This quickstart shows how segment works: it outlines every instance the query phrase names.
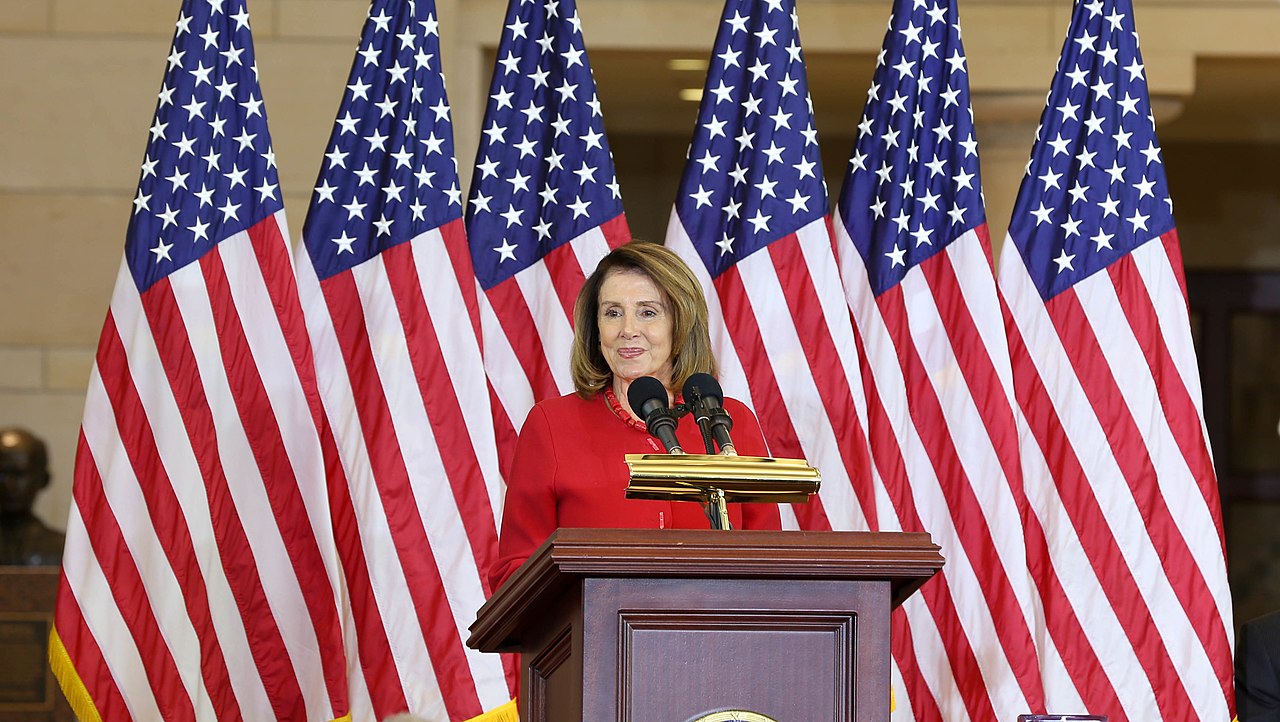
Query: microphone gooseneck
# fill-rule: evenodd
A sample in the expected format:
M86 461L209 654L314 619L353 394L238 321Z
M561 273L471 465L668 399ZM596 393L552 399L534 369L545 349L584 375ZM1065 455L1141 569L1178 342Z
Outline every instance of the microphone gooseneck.
M683 385L682 392L686 404L692 411L704 435L718 446L720 455L736 456L737 453L729 433L732 427L732 420L723 407L723 391L717 380L709 374L697 373L690 376ZM715 453L709 441L707 453Z
M669 454L685 454L676 435L676 414L668 407L668 392L659 380L653 377L647 376L638 378L631 382L627 394L628 402L633 410L644 420L649 433L659 439Z

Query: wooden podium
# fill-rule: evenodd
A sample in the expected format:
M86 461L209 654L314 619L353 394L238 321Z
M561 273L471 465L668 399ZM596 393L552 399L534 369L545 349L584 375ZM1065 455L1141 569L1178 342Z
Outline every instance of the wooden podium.
M884 722L889 716L889 612L941 568L944 560L926 533L562 529L555 532L479 611L467 645L485 652L521 652L520 716L525 722L686 722L691 720L772 719L781 722ZM765 717L713 715L723 710L745 710Z

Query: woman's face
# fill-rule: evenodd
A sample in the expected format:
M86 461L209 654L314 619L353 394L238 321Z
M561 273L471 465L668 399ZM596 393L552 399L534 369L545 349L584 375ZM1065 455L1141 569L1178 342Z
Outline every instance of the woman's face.
M627 384L641 376L652 376L670 386L673 369L672 345L673 323L667 298L647 275L639 271L615 270L607 274L600 288L597 307L597 319L601 351L615 379Z

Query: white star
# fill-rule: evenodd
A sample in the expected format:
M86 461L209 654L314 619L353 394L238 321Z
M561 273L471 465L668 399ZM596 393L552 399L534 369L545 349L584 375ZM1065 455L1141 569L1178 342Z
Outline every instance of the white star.
M524 174L517 169L516 174L506 181L512 185L512 194L522 191L528 192L528 182L532 177Z
M244 178L248 171L248 169L241 170L237 167L233 167L227 174L227 177L230 183L230 188L233 189L238 186L245 185Z
M890 252L883 254L891 260L891 268L899 266L905 266L904 258L907 250L902 248L897 244L895 244L894 249Z
M344 253L353 253L353 243L358 239L355 237L349 236L344 229L341 236L332 240L333 243L337 244L338 248L336 252L339 254Z
M145 210L149 210L149 203L151 196L149 195L144 195L141 188L139 188L138 193L133 202L135 208L134 212L135 216L139 212Z
M205 185L201 191L194 192L194 194L200 201L200 207L202 208L207 205L212 205L212 197L216 190Z
M1089 34L1086 32L1079 37L1073 40L1080 45L1080 52L1090 52L1094 51L1097 37Z
M698 163L702 165L701 173L718 172L718 161L720 156L713 156L708 148L702 158L694 160Z
M379 169L370 168L368 163L365 162L362 169L352 171L355 175L359 176L360 180L358 185L376 185L374 181L375 177L379 174Z
M766 216L758 209L754 217L747 219L749 223L753 226L753 232L759 233L768 229L768 223L772 216Z
M967 209L959 206L955 206L947 211L947 214L950 218L953 225L964 225L964 214Z
M364 210L367 204L361 203L356 199L354 197L351 202L342 206L347 212L349 221L356 218L364 219Z
M1058 273L1068 270L1074 270L1072 261L1076 257L1072 254L1067 254L1064 247L1058 257L1053 260L1054 263L1058 265Z
M1036 210L1033 210L1032 213L1037 219L1036 225L1038 228L1039 224L1052 222L1050 216L1051 216L1052 210L1046 207L1042 201Z
M1156 182L1148 180L1144 175L1141 182L1134 184L1134 187L1139 191L1139 200L1144 197L1154 197L1152 190Z
M483 131L484 135L488 136L490 144L500 143L504 142L504 136L506 131L505 127L499 126L496 120L494 120L489 128Z
M1066 72L1066 74L1072 81L1072 87L1074 87L1085 84L1088 77L1088 73L1082 66L1077 66L1075 70Z
M1074 104L1068 99L1065 104L1055 109L1063 115L1061 121L1064 122L1069 119L1078 120L1077 112L1080 108L1080 106Z
M176 225L176 218L179 212L179 209L174 209L168 204L166 204L166 210L155 215L163 221L163 228L166 228L172 225Z
M955 175L954 179L957 185L957 190L964 189L973 189L972 181L975 177L975 174L967 172L964 168L961 168L960 172Z
M577 85L568 83L567 80L555 91L561 95L561 103L569 102L576 99L576 95Z
M725 206L722 206L722 210L726 213L727 218L735 219L740 217L739 211L740 211L742 204L731 197Z
M733 239L726 233L722 234L722 238L714 244L720 249L720 255L722 256L732 252Z
M757 59L748 70L753 76L752 81L767 80L767 74L770 64Z
M926 188L926 194L920 198L916 201L925 205L925 210L938 210L937 202L940 198L940 195L934 194L931 190Z
M726 122L713 117L708 123L702 125L708 132L708 140L713 139L718 136L721 137L727 137L723 130Z
M228 199L220 209L224 216L224 221L237 219L237 214L241 204L232 204L229 199Z
M746 25L748 17L741 16L740 12L735 10L734 18L724 21L731 25L733 33L746 32Z
M745 126L735 140L739 143L739 151L750 149L754 146L752 143L755 133L747 133Z
M589 151L593 148L603 149L600 140L605 136L601 133L597 133L594 128L590 128L586 134L579 138L586 144L585 150Z
M338 187L329 184L328 178L322 180L321 185L317 186L315 190L317 197L317 202L323 202L325 201L334 202L334 193Z
M732 88L726 85L723 80L721 80L718 87L710 90L715 95L717 99L716 101L717 105L722 102L728 102L732 100Z
M799 78L792 78L789 72L788 75L778 82L781 88L781 97L784 98L790 95L798 95L798 91L794 88L799 83Z
M506 220L506 227L508 228L521 223L521 212L512 202L507 210L499 214L500 216Z
M1127 167L1120 166L1118 159L1113 162L1113 166L1104 170L1107 174L1111 176L1111 182L1116 183L1124 183L1124 173Z
M518 18L511 24L504 27L512 32L512 39L527 37L526 31L528 24Z
M1122 118L1126 116L1131 113L1137 114L1137 105L1141 99L1133 97L1126 91L1125 99L1117 101L1117 104L1123 108Z
M492 197L481 194L478 190L476 194L471 200L470 203L475 213L484 212L490 212L489 203L492 199Z
M961 72L965 72L965 56L962 55L959 50L954 50L952 56L947 59L948 64L951 66L951 73Z
M1083 185L1081 181L1078 178L1073 187L1068 191L1072 198L1072 203L1081 203L1086 202L1086 193L1089 189L1089 187Z
M274 200L275 198L275 193L278 186L276 184L272 184L264 180L262 184L254 188L260 195L259 201L263 202L269 199Z
M548 170L557 169L562 169L562 161L564 157L564 154L558 153L553 149L547 156L545 159L548 165Z
M811 196L802 196L797 188L792 198L785 200L792 205L792 212L793 214L808 210L807 206Z
M943 158L935 158L934 160L924 164L930 171L930 178L935 176L944 174L946 162Z
M723 61L725 69L732 67L740 67L739 58L741 55L741 51L736 51L727 47L725 51L717 56Z
M1109 194L1105 200L1101 201L1099 205L1103 212L1103 218L1113 215L1118 216L1118 211L1119 199L1113 199Z
M1102 132L1102 126L1105 120L1103 117L1098 116L1096 110L1084 121L1084 122L1088 129L1088 135Z
M179 150L179 158L185 155L190 154L194 155L193 147L199 137L188 138L185 131L182 136L182 139L173 143L174 147Z
M590 166L585 160L578 170L572 172L579 176L579 185L584 186L589 183L595 183L594 174L598 169L594 166Z
M207 231L211 224L197 219L197 222L193 225L188 227L188 229L193 235L195 241L209 240Z
M915 26L913 22L909 22L907 27L897 32L903 36L904 40L908 45L911 43L920 43L920 34L923 28Z
M703 188L705 187L700 183L697 191L688 195L696 202L695 210L704 206L712 206L711 202L712 190Z
M754 33L760 40L758 47L762 48L769 45L776 45L774 38L778 31L777 29L766 27Z
M261 109L263 102L262 100L251 96L248 101L239 104L246 109L246 117L262 116Z
M765 149L762 151L768 158L768 164L778 163L782 163L782 153L784 152L784 148L780 148L771 140L769 148Z
M514 147L520 151L520 159L528 156L532 156L536 155L537 143L536 139L530 137L526 137L521 142L514 144Z
M1133 232L1136 232L1140 230L1144 231L1148 230L1147 223L1150 216L1141 214L1135 210L1134 215L1127 219L1133 226Z
M566 68L570 68L576 66L584 66L580 57L584 54L584 50L576 47L571 47L563 53L561 54L566 61Z
M591 202L579 198L573 203L568 204L568 208L573 211L573 219L588 215L588 207Z
M1081 152L1076 157L1080 170L1087 167L1096 167L1093 160L1097 153L1098 152L1088 150L1087 147L1082 147Z
M515 255L516 246L510 244L509 240L504 238L501 247L494 247L492 250L499 253L499 263L500 263L506 260L516 260Z
M1110 242L1114 235L1114 234L1105 233L1100 227L1098 231L1091 239L1096 245L1095 251L1100 251L1104 249L1111 249L1112 247Z
M925 245L932 246L929 230L922 225L920 227L910 233L910 235L916 239L916 248Z
M497 104L495 110L499 110L505 107L509 108L513 107L511 101L514 93L504 88L500 88L498 93L493 94L490 96Z
M1118 48L1113 48L1109 42L1104 48L1098 51L1098 55L1103 61L1103 67L1116 64L1116 57L1118 52Z
M1052 188L1060 188L1058 180L1062 177L1062 173L1056 173L1050 168L1042 175L1038 177L1045 185L1045 190Z
M771 118L775 125L776 129L790 128L789 121L792 114L788 113L784 113L780 106Z
M814 172L817 163L802 157L800 163L791 166L798 171L798 176L797 180L801 180L807 177L817 178Z
M382 235L391 236L390 231L391 227L394 222L394 219L388 219L385 214L377 220L373 221L373 225L377 227L377 234L381 236Z
M749 95L743 104L746 117L760 113L759 109L763 99L750 95Z
M1074 236L1080 236L1079 227L1083 220L1077 220L1068 215L1067 221L1061 226L1065 234L1064 238L1068 238Z
M189 177L190 173L182 173L175 167L173 174L165 179L172 184L173 190L175 193L178 188L186 189L186 179Z
M760 182L753 185L760 191L761 199L768 197L777 197L774 188L778 182L776 181L770 181L767 176L764 176Z
M551 239L551 223L545 219L542 219L539 224L535 224L533 228L541 240Z
M1146 157L1147 163L1148 165L1152 163L1161 163L1160 156L1160 150L1153 141L1149 143L1147 148L1140 151L1139 152Z
M165 244L163 238L157 239L157 246L149 250L156 254L156 262L158 263L161 259L168 260L172 260L169 254L170 249L173 247L173 244Z

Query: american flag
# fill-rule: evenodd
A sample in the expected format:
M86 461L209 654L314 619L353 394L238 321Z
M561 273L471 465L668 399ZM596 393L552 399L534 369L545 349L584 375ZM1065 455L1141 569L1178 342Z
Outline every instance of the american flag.
M1037 598L1026 564L1021 517L1026 511L1013 406L1011 372L985 217L966 63L955 0L896 0L838 203L834 227L843 280L863 355L863 379L870 407L868 433L873 454L881 530L929 531L949 559L944 570L894 616L894 658L900 677L899 708L914 720L1012 720L1020 713L1043 711L1044 698L1035 645Z
M683 257L708 289L713 339L725 391L753 405L774 456L806 458L824 474L820 500L794 508L798 519L785 519L808 529L868 529L875 504L865 475L868 465L863 402L852 326L841 287L826 218L827 200L794 5L790 0L729 0L718 31L691 146L665 243Z
M123 260L90 376L50 658L73 706L83 719L331 720L348 714L337 575L317 425L318 399L290 257L277 173L256 67L249 18L243 0L187 0L182 4L128 226Z
M498 52L465 216L476 277L485 294L480 299L485 365L495 394L494 417L504 465L514 452L515 433L536 401L571 391L568 357L572 338L572 304L586 276L606 253L630 239L603 122L601 106L585 49L581 23L574 0L510 0Z
M1047 700L1052 712L1087 710L1118 720L1229 720L1232 716L1232 623L1217 486L1202 416L1201 389L1190 330L1180 251L1129 0L1077 2L1012 219L997 278L1007 303L1015 394L1030 434L1022 449L1028 494L1048 542L1028 557L1041 589L1052 654L1043 654L1045 677L1064 676L1074 682L1078 697Z
M465 647L466 631L490 591L485 575L495 550L502 495L487 384L481 364L476 285L466 244L450 114L440 63L439 31L433 0L373 0L312 198L298 257L299 282L326 414L333 432L324 439L333 489L334 525L350 598L353 642L360 669L352 672L353 718L377 719L406 710L433 720L468 718L510 699L501 659Z

